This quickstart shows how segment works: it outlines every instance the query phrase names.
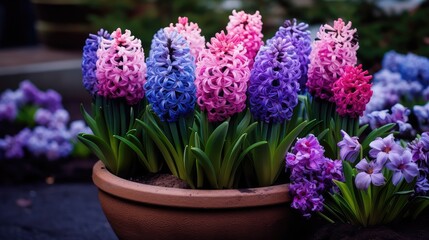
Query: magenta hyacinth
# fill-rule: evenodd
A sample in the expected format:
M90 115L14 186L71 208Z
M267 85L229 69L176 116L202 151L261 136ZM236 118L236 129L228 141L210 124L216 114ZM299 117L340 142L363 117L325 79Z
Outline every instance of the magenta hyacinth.
M129 105L137 104L144 96L144 91L143 86L145 82L146 66L144 59L144 53L141 45L141 41L133 36L129 30L125 30L124 34L122 33L120 28L119 28L111 34L111 40L107 39L102 39L100 46L97 52L97 58L98 56L96 74L98 81L98 94L108 98L125 98Z
M243 11L236 12L235 9L229 17L229 21L226 28L228 35L238 35L240 42L242 42L247 51L246 55L250 61L249 62L249 68L252 69L255 57L260 48L263 44L262 37L263 39L262 28L262 18L258 10L253 15L246 13Z
M236 113L243 111L246 106L246 97L247 85L250 77L249 60L245 55L246 50L239 40L237 35L226 35L223 31L218 33L212 38L210 43L207 43L208 49L203 50L199 56L199 61L197 62L195 83L197 87L197 102L201 110L207 112L209 121L222 121Z
M362 71L362 65L356 66L358 67L348 66L345 67L343 75L336 81L332 84L333 99L337 106L336 110L340 116L348 116L352 118L356 118L359 116L363 116L363 112L365 111L366 105L370 100L372 95L371 85L370 81L372 77L371 75L366 75L369 71Z
M191 55L194 56L196 62L198 58L199 54L205 47L205 39L201 34L201 30L198 25L197 23L189 22L187 17L179 17L178 20L178 24L177 22L174 26L172 22L169 27L165 28L169 31L173 31L174 30L184 37L189 44L190 50Z
M357 38L356 29L351 29L351 22L346 23L340 18L334 22L334 27L327 24L321 26L317 34L318 39L313 42L312 49L310 56L310 63L308 71L308 77L307 86L311 94L321 99L333 101L333 96L332 87L334 82L342 76L345 70L345 66L352 66L356 65L357 61L356 53L359 46Z

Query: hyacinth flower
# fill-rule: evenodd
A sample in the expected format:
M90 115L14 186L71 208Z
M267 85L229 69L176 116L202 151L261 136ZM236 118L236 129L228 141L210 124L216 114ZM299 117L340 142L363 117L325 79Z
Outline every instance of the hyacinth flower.
M354 66L357 62L356 54L359 47L357 36L357 30L351 28L352 23L348 22L347 24L340 18L334 22L333 26L326 24L320 27L319 31L317 33L317 38L313 43L310 55L310 63L308 71L308 77L307 86L310 93L315 97L324 100L333 101L333 96L332 85L343 75L346 66Z
M223 31L220 33L216 33L215 37L211 38L210 43L207 43L208 48L201 52L199 57L200 59L197 63L196 72L197 102L201 110L207 113L209 122L220 122L244 110L246 106L246 93L248 81L250 77L249 60L245 55L246 49L239 41L238 35L226 35Z
M311 52L311 44L312 42L308 24L302 22L298 23L296 19L291 20L285 20L284 24L283 24L275 34L273 39L278 37L285 38L288 36L292 39L292 44L295 48L296 53L298 56L300 64L301 77L298 81L300 85L300 92L305 92L306 88L307 76L309 62L309 55Z
M304 138L299 138L293 147L292 151L287 154L285 159L286 163L286 170L290 170L290 193L293 199L291 205L291 207L300 211L305 218L310 218L313 213L320 213L324 208L324 202L325 200L324 193L332 191L332 187L334 186L334 180L340 181L343 180L342 165L340 160L334 160L324 157L324 149L314 135L310 134Z
M336 105L336 110L340 116L348 116L351 118L356 118L363 115L366 105L370 100L372 93L370 81L372 77L371 75L366 75L368 71L362 71L362 65L358 65L357 67L347 66L345 67L343 75L332 85L333 99Z
M135 127L135 116L139 116L141 108L139 105L144 96L144 91L143 86L145 82L146 66L144 59L144 53L140 40L131 35L129 29L123 33L119 28L110 34L110 38L102 38L96 53L97 58L95 71L97 80L95 87L97 90L94 97L93 112L93 117L82 108L82 115L94 134L79 134L78 139L90 148L105 165L108 170L119 176L126 176L131 173L134 161L138 161L136 155L126 142L133 140L128 132ZM153 172L158 170L157 163L147 162L143 161L142 163L148 170Z
M344 180L340 181L333 180L338 189L337 191L325 196L324 211L319 213L323 217L331 222L339 221L363 226L367 226L387 224L404 217L417 217L429 204L429 198L416 195L415 189L419 186L416 181L420 181L422 188L426 187L426 181L421 179L418 166L415 162L413 155L419 157L417 146L414 150L396 144L392 134L383 139L373 132L366 137L372 139L369 144L364 142L361 146L362 150L359 156L360 161L353 167L351 162L343 161ZM350 137L345 135L343 141Z
M196 62L198 58L199 54L205 47L205 39L201 34L201 30L198 25L197 23L189 22L187 17L179 17L177 22L174 26L172 22L169 27L166 28L167 31L175 31L185 38L189 45L191 55L194 57L195 61Z
M189 147L200 169L204 169L205 177L200 170L193 177L197 183L197 187L204 187L204 181L208 181L208 185L213 188L231 188L238 185L238 168L250 150L265 142L252 142L246 141L247 135L256 128L257 123L252 121L250 111L246 107L246 94L250 71L248 65L250 60L245 56L246 50L237 35L232 35L222 32L216 34L207 45L209 47L200 54L196 69L197 103L201 111L196 113L196 121L193 135L195 140Z
M14 91L10 89L8 89L1 94L0 99L0 121L6 120L5 121L17 123L29 126L34 126L35 123L33 119L35 112L39 109L44 109L47 111L54 112L62 108L62 104L61 102L62 98L60 94L54 90L50 89L43 91L39 89L32 83L28 79L20 83L18 89Z
M89 38L86 39L85 44L83 48L82 62L81 67L82 65L82 81L83 85L88 92L93 96L97 93L98 89L97 88L96 65L98 57L97 56L97 51L100 46L102 39L110 39L110 35L105 29L101 29L95 34L89 34Z
M429 136L428 132L424 132L419 136L408 144L408 148L409 148L412 155L412 161L416 163L420 172L420 176L416 183L415 191L418 196L429 196L429 160Z
M253 163L257 177L258 184L264 186L272 185L279 174L279 169L282 169L283 160L285 155L292 143L301 132L308 125L307 121L298 120L299 114L294 110L298 103L298 97L299 85L298 81L301 77L300 62L291 37L287 36L283 38L278 37L269 40L265 46L262 46L256 57L254 65L251 74L248 91L249 101L249 107L254 119L259 122L258 126L250 136L251 142L262 141L267 141L267 144L261 146L255 149L251 153Z
M237 12L236 10L232 10L232 15L229 16L229 21L226 28L228 35L234 35L238 36L239 40L247 50L245 55L249 60L249 68L252 69L255 57L260 48L263 44L262 37L263 39L262 28L262 18L258 10L253 14L249 14L242 11Z
M152 138L160 150L166 163L172 174L187 182L187 173L185 169L185 147L189 146L190 130L192 126L194 110L196 99L196 88L194 83L195 77L195 65L194 58L191 53L189 43L178 32L165 29L160 29L153 38L149 55L147 62L147 80L144 87L149 105L151 109L147 111L143 119L137 120L150 137ZM141 145L147 144L147 139L143 134ZM151 110L158 118L157 120L150 112ZM193 182L189 182L189 185L193 186Z

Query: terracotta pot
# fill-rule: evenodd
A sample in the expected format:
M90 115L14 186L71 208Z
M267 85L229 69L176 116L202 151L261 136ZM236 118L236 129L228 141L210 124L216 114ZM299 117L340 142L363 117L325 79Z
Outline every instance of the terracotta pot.
M288 194L288 184L259 188L223 190L203 190L171 188L148 185L122 179L110 173L99 160L93 167L93 181L99 189L99 199L103 210L114 231L120 239L235 239L289 239L294 230L303 229L297 225L302 224L299 218L290 211L290 198Z

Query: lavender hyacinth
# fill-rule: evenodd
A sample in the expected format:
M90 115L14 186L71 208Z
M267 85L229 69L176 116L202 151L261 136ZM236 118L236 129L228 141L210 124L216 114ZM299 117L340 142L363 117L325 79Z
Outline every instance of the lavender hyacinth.
M302 22L298 23L296 19L291 20L286 20L284 23L275 34L274 39L280 37L284 39L290 37L292 40L292 44L295 48L299 59L300 64L301 76L298 81L300 85L300 90L304 91L306 86L305 85L307 81L307 77L308 65L310 62L309 57L311 50L311 42L312 44L311 34L308 28L308 24Z
M86 40L83 48L82 65L81 63L82 71L82 80L84 88L93 96L98 92L97 85L96 69L97 55L97 51L99 47L100 43L102 39L110 39L110 35L105 29L101 29L95 34L90 34Z
M153 39L149 56L147 60L147 81L144 86L148 101L152 106L152 108L162 121L175 122L180 117L193 112L196 100L196 88L194 83L195 77L195 64L193 56L190 53L189 45L183 37L175 31L168 31L161 29L156 34Z
M298 97L299 85L298 81L301 77L299 58L292 43L292 39L289 37L282 38L278 37L270 40L267 44L261 48L256 57L253 69L252 68L248 91L250 105L250 109L255 119L267 122L280 122L291 119L294 107L298 104Z

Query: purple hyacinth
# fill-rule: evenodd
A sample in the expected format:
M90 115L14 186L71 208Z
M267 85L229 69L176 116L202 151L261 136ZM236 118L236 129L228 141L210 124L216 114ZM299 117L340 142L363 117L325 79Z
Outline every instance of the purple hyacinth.
M316 183L306 180L304 181L290 184L290 193L293 197L292 204L291 202L291 207L297 209L302 213L305 218L311 218L311 212L319 212L323 210L323 206L324 200L323 196L317 191Z
M417 195L423 196L426 195L429 193L429 181L427 178L427 173L420 171L420 174L416 182L415 189L416 196Z
M369 150L369 155L374 158L376 158L377 163L381 165L384 165L388 159L392 160L391 159L392 154L400 154L400 156L403 152L403 148L400 145L396 143L394 139L393 134L391 134L384 138L378 137L368 145L371 147L370 152Z
M289 37L292 39L292 44L295 48L299 59L300 64L301 76L298 81L300 85L300 90L304 92L306 81L307 83L307 78L308 64L310 63L309 56L311 52L311 42L312 44L311 34L308 28L308 24L302 22L298 23L296 19L286 20L284 23L275 34L273 39L279 38L285 39Z
M148 101L152 106L153 111L157 114L162 121L174 122L179 118L193 112L196 100L196 87L194 83L195 77L195 62L193 56L191 55L189 45L185 39L175 31L168 31L161 29L156 34L153 39L150 52L147 61L147 81L144 86Z
M13 102L0 102L0 121L5 120L12 122L17 116L18 112L17 105Z
M21 82L19 88L22 92L26 104L34 104L38 106L49 110L53 112L61 108L62 108L62 97L56 90L49 89L44 92L40 90L33 84L27 80Z
M393 153L390 157L390 161L386 164L386 167L390 170L394 172L392 178L392 182L395 186L403 179L405 179L407 183L410 183L417 175L418 177L419 172L417 164L412 161L412 155L410 151L406 150L407 151L404 151L402 155L397 154Z
M24 157L25 153L25 147L27 143L28 138L31 136L31 130L27 128L23 128L17 135L13 136L6 135L4 139L0 139L0 153L3 152L3 154L0 154L0 158L4 157L7 159L21 158Z
M300 68L299 57L296 53L296 48L294 47L292 38L285 36L285 38L278 37L267 42L267 45L261 47L255 59L254 66L251 73L248 90L250 109L255 119L267 122L282 122L291 119L294 107L298 104L298 97L299 85L298 80L302 76Z
M369 162L365 159L363 159L355 166L358 171L358 174L356 175L355 182L357 188L360 189L365 190L369 187L371 183L376 186L381 186L385 184L385 180L383 175L381 171L383 167L383 164L376 161L371 161Z
M342 129L341 132L343 139L337 144L340 149L340 156L342 160L344 160L348 161L352 163L355 162L359 155L361 149L361 145L358 140L358 137L355 136L351 137L344 131Z
M105 29L101 29L95 34L89 34L89 36L86 40L83 48L82 63L81 65L82 69L82 83L85 88L91 95L95 95L97 92L96 64L97 60L97 51L99 47L100 43L102 39L111 39L109 34Z
M38 157L45 156L49 160L55 160L64 157L68 156L73 150L73 146L70 140L70 136L69 132L65 129L53 129L42 126L38 126L33 129L31 136L28 139L26 145L27 149L35 156Z
M343 181L342 160L334 160L324 157L324 150L314 135L311 134L305 138L298 139L291 152L286 154L286 168L291 169L291 174L290 178L291 182L290 188L293 199L291 206L296 209L297 209L306 217L310 217L312 212L316 212L322 210L324 200L322 195L327 191L333 190L334 185L333 180Z

